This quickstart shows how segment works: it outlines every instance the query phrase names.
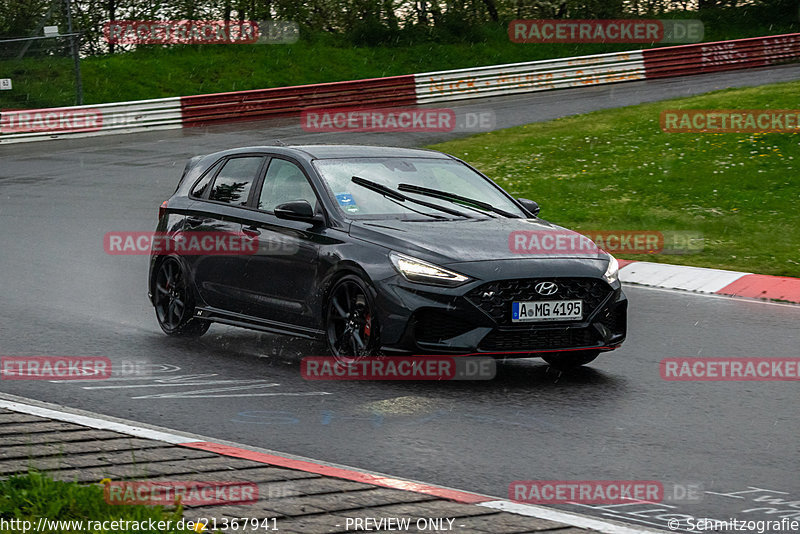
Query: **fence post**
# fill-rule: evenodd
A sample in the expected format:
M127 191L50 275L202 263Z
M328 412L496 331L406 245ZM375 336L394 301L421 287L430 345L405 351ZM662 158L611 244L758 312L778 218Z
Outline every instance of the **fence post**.
M83 105L83 93L80 67L79 48L79 40L80 36L74 34L73 29L71 7L71 0L65 0L66 4L68 28L68 32L71 36L71 45L74 65L76 92L76 105Z

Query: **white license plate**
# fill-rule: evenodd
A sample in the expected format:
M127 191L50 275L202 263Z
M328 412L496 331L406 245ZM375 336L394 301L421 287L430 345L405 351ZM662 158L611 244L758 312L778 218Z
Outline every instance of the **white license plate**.
M582 318L582 300L557 300L555 301L542 301L512 302L512 322L544 321L565 320L573 320Z

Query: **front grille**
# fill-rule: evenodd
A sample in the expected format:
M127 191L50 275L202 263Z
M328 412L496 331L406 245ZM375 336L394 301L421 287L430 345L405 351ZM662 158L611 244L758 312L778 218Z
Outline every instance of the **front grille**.
M415 314L414 335L418 342L437 343L443 340L455 337L471 330L474 326L456 317L451 313L444 312L436 310L423 310Z
M575 300L579 299L583 301L583 315L581 319L585 319L597 309L614 290L603 280L591 278L541 278L539 279L520 279L504 280L486 283L470 291L466 296L471 302L490 316L500 325L511 325L511 303L515 301L569 300ZM536 292L534 288L539 282L553 282L557 284L558 290L554 295L543 296Z
M484 351L510 351L543 350L595 346L599 344L598 334L591 328L538 330L524 329L495 329L486 336L480 343L479 350Z

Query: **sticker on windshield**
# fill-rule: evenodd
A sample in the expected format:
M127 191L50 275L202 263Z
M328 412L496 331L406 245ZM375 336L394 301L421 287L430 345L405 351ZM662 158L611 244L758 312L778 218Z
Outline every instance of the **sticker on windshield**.
M352 194L344 192L346 193L339 193L335 195L338 202L345 212L354 213L360 211L352 196Z

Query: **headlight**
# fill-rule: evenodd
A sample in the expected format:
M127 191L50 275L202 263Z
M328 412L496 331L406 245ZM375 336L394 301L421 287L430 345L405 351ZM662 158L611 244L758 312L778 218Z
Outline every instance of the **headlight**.
M394 252L390 252L389 256L390 260L399 273L405 278L410 281L420 283L453 287L460 285L468 281L469 277L454 272L413 257Z
M613 256L609 254L609 258L610 260L607 268L603 276L603 277L609 284L613 284L615 282L619 280L619 263Z

